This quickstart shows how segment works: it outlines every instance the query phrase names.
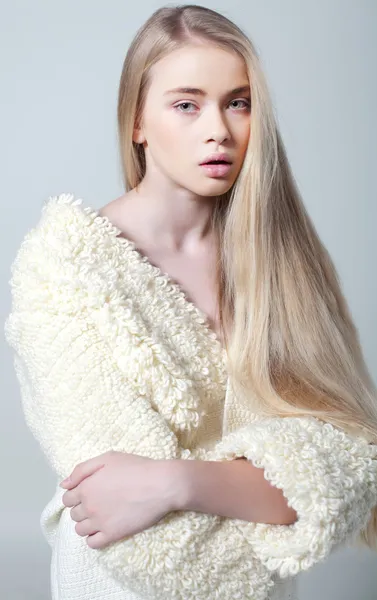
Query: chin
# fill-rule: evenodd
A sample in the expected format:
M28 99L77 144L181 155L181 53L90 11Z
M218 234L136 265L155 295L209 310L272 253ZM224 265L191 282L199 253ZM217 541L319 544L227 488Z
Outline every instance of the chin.
M226 178L206 178L205 182L197 182L197 185L193 186L192 181L187 183L187 189L191 190L194 193L201 196L214 196L226 193L233 185L234 181Z
M187 187L192 193L198 196L205 197L215 197L226 193L230 189L231 185L224 186L220 186L203 186L193 189L192 186Z
M224 179L216 178L212 178L206 186L202 186L203 190L201 195L210 196L214 196L227 193L232 186L234 182Z

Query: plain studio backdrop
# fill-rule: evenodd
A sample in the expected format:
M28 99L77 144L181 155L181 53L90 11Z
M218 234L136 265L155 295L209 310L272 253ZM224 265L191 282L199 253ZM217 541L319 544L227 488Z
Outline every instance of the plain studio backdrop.
M377 144L377 0L220 0L201 3L230 17L250 35L260 53L269 84L279 124L293 170L306 205L335 262L362 341L366 360L376 381L377 371L377 307L376 238L377 209L376 174ZM2 216L1 254L1 312L3 324L10 307L10 265L24 235L37 221L43 201L49 196L69 191L97 209L122 193L116 134L116 107L119 78L127 48L138 27L158 8L166 3L149 0L143 2L79 0L51 1L1 0L0 41L1 212ZM50 550L39 529L39 515L55 490L55 477L24 422L11 354L2 336L2 384L0 424L0 597L5 600L49 600L49 572ZM368 550L343 550L299 577L300 600L375 600L377 596L377 555Z

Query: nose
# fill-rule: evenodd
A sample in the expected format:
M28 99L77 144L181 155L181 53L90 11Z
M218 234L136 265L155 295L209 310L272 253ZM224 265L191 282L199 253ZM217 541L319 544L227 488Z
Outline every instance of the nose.
M211 110L207 122L207 130L211 134L207 137L207 141L216 141L219 146L222 143L226 140L230 138L230 131L220 110L216 109Z

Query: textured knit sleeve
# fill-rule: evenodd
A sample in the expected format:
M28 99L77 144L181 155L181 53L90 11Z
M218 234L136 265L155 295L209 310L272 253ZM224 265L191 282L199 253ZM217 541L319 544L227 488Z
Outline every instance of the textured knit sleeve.
M127 381L117 369L112 354L90 317L90 296L85 292L84 273L79 273L73 260L64 256L65 248L70 255L72 242L68 243L61 237L69 233L52 230L51 220L42 217L38 225L26 235L11 267L11 310L5 322L5 337L13 352L13 363L20 385L25 421L40 445L49 463L60 479L67 477L78 463L107 451L137 444L141 454L149 452L155 458L173 457L179 452L176 436L144 396L135 397L128 387Z
M11 289L12 293L11 311L5 323L5 336L13 352L15 370L19 381L25 420L59 479L67 476L78 463L112 449L159 459L185 458L194 459L194 455L179 446L176 435L144 395L136 396L117 364L110 349L90 318L90 297L86 297L84 274L78 274L74 261L64 256L64 248L71 246L57 239L66 233L55 230L42 219L38 227L27 234L12 265ZM234 521L220 516L188 511L177 511L168 514L151 528L101 549L85 547L83 551L93 554L100 566L124 588L143 598L157 600L211 600L237 598L266 599L273 583L266 569L254 555L253 549ZM80 239L76 248L80 251Z
M212 600L236 598L265 599L272 584L271 570L278 569L284 574L306 568L327 555L333 545L343 540L367 519L376 489L376 457L372 447L360 442L354 442L341 433L337 437L331 428L315 422L273 420L241 429L223 440L216 449L219 461L241 454L266 469L266 476L284 490L292 506L298 510L299 522L293 526L271 526L188 511L172 512L151 528L99 550L90 549L102 567L124 587L146 598L157 600ZM12 266L12 309L5 326L6 337L14 353L15 368L19 379L26 421L50 463L60 478L67 476L77 463L112 449L162 459L196 457L180 447L174 433L144 395L136 397L90 316L91 307L84 283L85 273L78 273L74 261L57 252L55 247L60 234L43 224L27 236ZM80 250L80 240L75 241L74 249Z
M287 526L261 523L243 523L242 530L258 557L271 572L275 572L282 578L309 568L329 555L331 550L348 542L353 542L370 518L372 508L377 505L377 447L360 438L352 437L329 423L325 423L313 417L273 418L269 417L240 428L230 433L219 442L211 458L215 460L230 460L243 455L257 467L264 469L265 479L282 490L289 506L296 510L298 518L293 524Z

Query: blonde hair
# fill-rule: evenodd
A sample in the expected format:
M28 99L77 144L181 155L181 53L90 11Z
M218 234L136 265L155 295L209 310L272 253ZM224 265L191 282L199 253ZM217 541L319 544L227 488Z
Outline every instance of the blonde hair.
M214 198L213 226L219 239L218 274L218 301L223 336L229 359L229 376L236 394L243 395L257 412L279 417L312 415L352 434L360 435L374 445L377 440L377 392L362 355L357 329L353 323L333 262L318 235L300 197L277 125L270 96L254 45L243 31L223 15L207 8L195 5L164 6L157 10L138 31L126 55L120 81L118 103L118 127L121 161L126 191L135 188L145 176L144 145L133 142L134 125L141 119L150 78L151 67L172 51L188 43L206 42L238 54L245 62L251 87L251 135L243 165L236 181L226 194ZM357 542L377 551L377 505Z

